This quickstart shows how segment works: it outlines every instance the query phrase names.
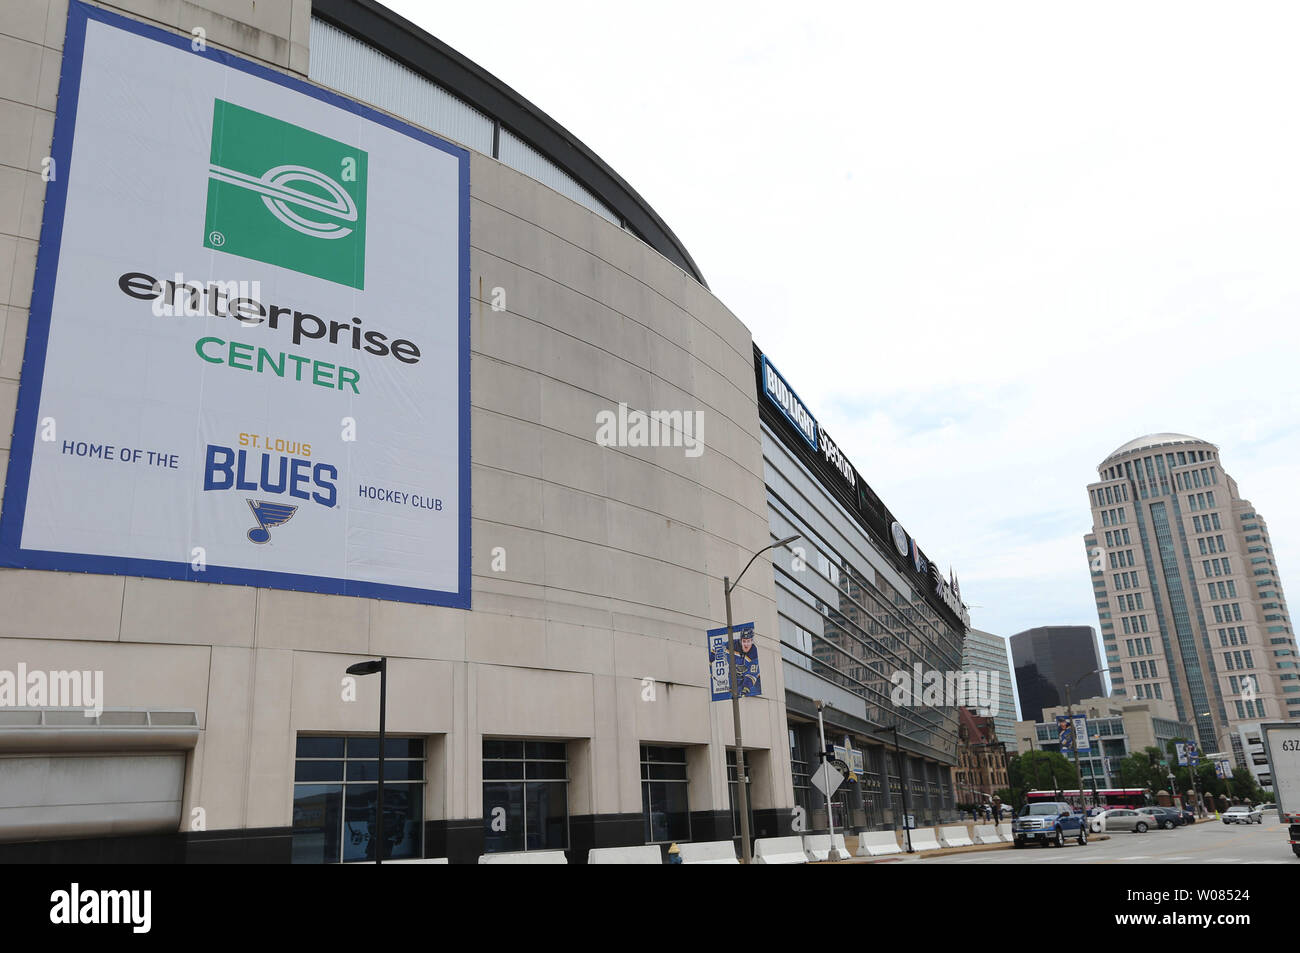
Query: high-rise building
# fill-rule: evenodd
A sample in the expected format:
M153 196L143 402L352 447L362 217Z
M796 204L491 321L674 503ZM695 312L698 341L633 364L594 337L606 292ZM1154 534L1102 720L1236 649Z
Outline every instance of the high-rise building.
M972 628L967 634L963 646L962 669L964 673L987 673L991 690L993 673L997 675L996 691L991 691L995 698L996 707L992 715L997 740L1015 745L1016 708L1014 699L1008 646L1005 639L997 635Z
M1099 464L1100 480L1087 486L1094 526L1085 538L1107 661L1115 693L1134 698L1173 700L1179 720L1194 724L1203 751L1227 750L1227 738L1238 763L1245 763L1238 726L1243 723L1300 718L1300 685L1295 636L1284 598L1266 524L1222 467L1216 445L1182 434L1160 433L1137 438L1119 447Z
M1010 643L1022 719L1040 721L1043 709L1066 703L1067 688L1074 699L1105 695L1104 683L1098 671L1102 666L1097 649L1095 630L1089 626L1041 626L1010 636Z

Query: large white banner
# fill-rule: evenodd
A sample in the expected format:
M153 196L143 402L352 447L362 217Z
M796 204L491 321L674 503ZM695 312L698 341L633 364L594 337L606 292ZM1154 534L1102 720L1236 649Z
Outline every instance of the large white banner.
M0 536L0 561L9 566L140 575L309 590L458 606L469 606L468 283L468 152L355 103L183 37L75 2L71 5L45 214Z

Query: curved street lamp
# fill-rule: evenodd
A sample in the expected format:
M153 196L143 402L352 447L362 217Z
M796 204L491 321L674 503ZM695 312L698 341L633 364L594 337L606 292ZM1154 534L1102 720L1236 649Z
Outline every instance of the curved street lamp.
M375 863L380 865L385 846L383 809L386 717L386 656L376 660L370 660L353 664L346 669L347 674L355 676L364 676L378 673L380 677L379 750L378 759L376 813L376 836Z
M752 849L750 843L747 782L739 705L739 678L738 663L733 644L733 627L731 595L746 571L763 552L784 546L800 538L800 533L761 548L754 553L734 581L724 576L724 594L726 610L727 650L731 656L730 674L731 678L731 693L736 751L737 780L743 862L748 865L752 859Z
M1076 687L1085 679L1095 674L1101 674L1107 670L1099 668L1082 675L1072 683L1066 685L1067 707L1067 712L1073 740L1072 746L1076 771L1078 776L1080 809L1086 813L1083 792L1083 783L1078 752L1079 745L1077 734L1074 729L1073 709L1071 699L1071 689ZM1094 790L1095 788L1095 773L1094 776ZM1102 685L1104 691L1104 681ZM1094 801L1094 806L1098 806Z
M1214 735L1216 746L1220 746L1224 737L1231 739L1232 734L1231 730ZM1224 779L1226 784L1229 800L1233 799L1231 780L1231 772ZM1227 749L1231 757L1231 762L1235 769L1236 754L1230 741ZM1210 717L1211 713L1207 712L1198 717Z

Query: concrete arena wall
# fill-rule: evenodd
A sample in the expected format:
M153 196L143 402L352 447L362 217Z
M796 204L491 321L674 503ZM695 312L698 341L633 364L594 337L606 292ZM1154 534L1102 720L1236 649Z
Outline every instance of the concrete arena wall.
M691 810L726 810L725 746L733 741L730 706L709 704L703 631L723 621L722 581L769 541L750 331L704 288L635 237L518 172L475 152L471 164L473 610L467 611L338 596L105 575L0 570L0 668L103 669L106 707L193 708L201 736L186 765L183 830L193 808L203 807L208 830L290 826L296 732L373 732L379 681L360 679L356 704L341 701L342 670L360 656L389 655L388 729L392 733L430 736L426 819L472 819L482 816L481 739L488 736L570 739L569 815L641 814L639 748L645 742L708 746L692 771ZM0 294L4 322L0 366L0 464L7 465L41 220L41 161L50 151L67 0L15 0L0 7ZM107 7L185 33L202 26L209 42L305 78L310 4L304 0L128 0ZM772 569L762 556L735 595L735 620L757 622L766 694L742 705L745 744L758 749L753 776L755 809L789 811L792 799ZM702 410L705 452L691 459L679 448L604 448L595 442L596 414L624 402L638 410ZM505 311L492 310L493 288L505 289ZM492 571L495 548L505 549L506 570ZM645 678L655 679L654 701L643 701Z

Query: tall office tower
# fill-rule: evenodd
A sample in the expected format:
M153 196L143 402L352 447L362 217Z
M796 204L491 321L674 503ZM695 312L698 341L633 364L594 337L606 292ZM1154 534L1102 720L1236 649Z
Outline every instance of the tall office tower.
M1103 667L1098 654L1095 630L1089 626L1041 626L1010 636L1010 644L1022 719L1041 721L1042 709L1067 704L1067 687L1071 699L1105 696L1105 684L1098 670Z
M968 673L988 673L990 690L992 674L997 673L997 691L991 693L994 697L995 712L992 716L997 740L1011 744L1013 752L1016 739L1015 726L1017 719L1010 668L1009 652L1006 640L997 635L972 628L968 633L963 645L962 671Z
M1172 699L1180 721L1194 723L1203 752L1232 751L1238 763L1244 763L1239 726L1300 717L1300 685L1295 637L1285 602L1266 525L1223 468L1216 445L1184 434L1158 433L1132 440L1111 453L1099 466L1100 481L1088 485L1094 529L1085 537L1107 660L1115 693L1137 698Z

